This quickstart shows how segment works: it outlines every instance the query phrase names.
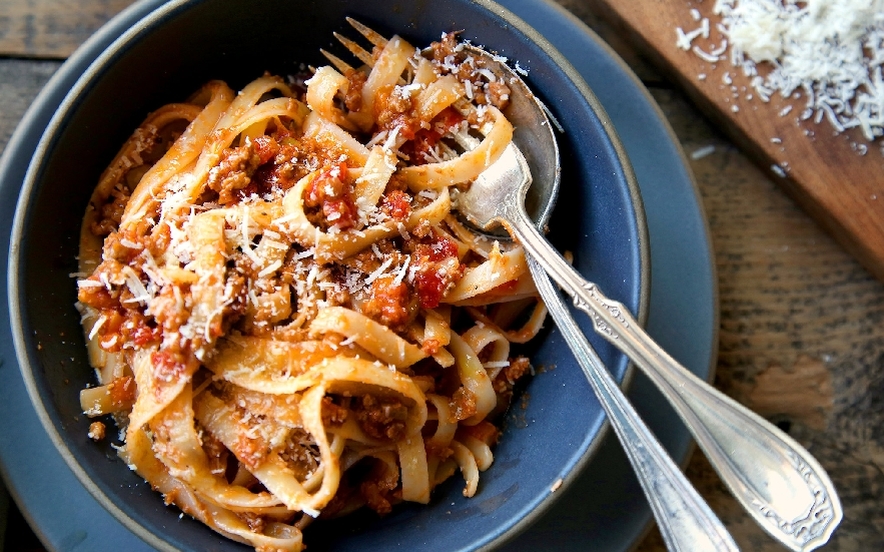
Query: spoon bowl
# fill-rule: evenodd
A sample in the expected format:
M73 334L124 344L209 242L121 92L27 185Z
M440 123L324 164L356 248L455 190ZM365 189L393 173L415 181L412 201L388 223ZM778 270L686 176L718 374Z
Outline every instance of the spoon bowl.
M471 52L478 66L491 72L498 79L507 83L511 91L508 104L502 112L514 126L513 143L518 145L525 163L529 180L524 191L524 202L527 213L540 229L547 225L554 209L559 192L561 176L560 154L555 133L560 127L544 104L537 98L517 72L512 69L501 59L488 53L483 49L469 44L464 47ZM510 237L503 228L481 225L479 229L498 237ZM515 153L509 149L505 155L511 156ZM491 175L484 175L482 179L487 180Z

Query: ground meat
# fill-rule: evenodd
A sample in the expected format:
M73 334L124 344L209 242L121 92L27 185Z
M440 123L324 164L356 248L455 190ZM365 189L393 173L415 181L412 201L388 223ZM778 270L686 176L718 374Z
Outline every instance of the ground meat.
M141 252L144 247L143 238L139 237L149 232L149 221L143 220L131 225L121 231L117 231L113 232L106 237L103 244L103 258L107 260L112 260L117 261L123 264L131 264Z
M108 391L114 411L129 410L135 401L137 387L134 377L130 376L122 376L113 380L108 386Z
M314 220L325 228L332 226L336 227L340 230L344 230L354 227L358 220L358 211L355 203L353 183L349 178L347 168L344 163L340 163L317 175L306 188L304 196L304 205L306 209L318 210L322 217Z
M395 240L389 239L377 241L372 247L340 261L341 266L344 266L353 271L357 271L367 275L372 273L378 269L384 261L391 260L391 266L400 266L406 259L406 255L402 253L401 246Z
M436 308L441 302L446 293L462 278L465 268L458 259L458 249L456 243L444 236L433 233L423 240L415 241L411 246L413 250L411 263L413 276L412 283L417 293L421 306L425 308Z
M430 355L435 355L442 348L442 343L437 339L425 339L421 345L421 349L425 354Z
M244 422L240 421L240 428L237 432L237 440L233 451L237 458L247 466L253 469L258 467L263 463L269 449L267 442L261 437L260 432L254 431L254 428L261 424L254 420L251 425Z
M264 532L266 525L266 521L265 516L261 514L244 511L245 512L235 512L237 516L247 524L250 530L259 534ZM256 552L259 552L256 548Z
M91 225L90 230L95 236L105 236L112 233L119 227L126 204L129 200L130 196L129 192L122 186L117 186L112 191L106 202L100 206L96 207L98 211L98 215Z
M362 313L392 328L403 327L415 317L418 311L417 299L411 291L407 283L398 279L393 275L384 275L374 280L370 286L369 297L362 306Z
M246 277L241 273L234 271L227 271L224 296L229 298L224 307L224 320L233 324L243 316L247 309L248 295L248 282Z
M511 92L509 86L505 83L501 81L488 82L485 89L488 102L499 109L503 110L509 102L510 92Z
M321 510L320 519L332 519L351 512L356 507L367 506L381 516L390 513L394 504L401 502L401 490L399 486L399 475L397 471L388 469L386 464L368 456L349 469L341 480L337 492L330 502Z
M412 215L411 199L410 195L400 190L391 190L382 196L380 203L381 211L387 216L396 221L406 221Z
M310 147L311 141L300 141L289 135L288 131L278 130L275 138L264 136L258 137L255 141L256 150L261 164L252 176L252 184L243 191L243 195L247 196L253 193L263 194L276 190L287 190L294 186L301 178L316 168L315 154Z
M411 235L416 238L423 239L431 235L432 231L432 224L426 219L422 219L418 224L411 229Z
M153 227L143 240L144 246L153 258L160 258L167 250L171 242L171 229L169 224L163 223ZM144 222L149 223L149 221Z
M162 287L151 303L150 311L159 326L166 331L177 332L179 328L187 322L190 314L189 310L183 307L189 302L190 292L189 286L183 285L176 286L172 285L167 285Z
M446 59L455 55L458 43L455 33L446 33L442 35L441 40L431 43L431 50L433 59L440 64L444 64Z
M529 358L522 356L512 359L509 366L503 370L503 375L507 381L512 384L530 372L531 367Z
M256 152L253 144L250 143L246 145L227 149L222 152L219 164L210 170L206 184L208 188L219 194L218 202L223 205L229 205L238 201L238 191L248 186L251 182L251 176L260 164L260 159Z
M447 446L443 446L435 444L428 440L426 442L426 449L428 457L440 458L438 459L444 460L450 457L454 452L451 448Z
M281 129L276 136L261 135L248 142L253 146L254 155L258 158L255 162L259 165L263 165L275 159L281 149L277 137L284 139L288 136L287 132Z
M464 387L460 387L453 395L449 403L451 411L452 422L460 421L468 418L476 413L477 409L477 399L474 393Z
M323 424L326 426L343 424L346 420L349 412L347 408L340 406L333 401L331 397L325 396L322 400L322 416Z
M280 453L280 458L284 460L290 469L292 469L296 477L302 479L307 477L319 467L319 453L311 435L302 429L294 429L290 434L285 447Z
M106 428L105 424L99 421L95 421L90 424L88 433L88 437L95 441L100 441L105 438Z
M367 73L353 69L348 69L344 75L349 80L349 86L347 92L344 96L343 100L347 109L351 111L359 111L362 106L362 90L367 79Z
M119 274L123 266L116 261L103 261L85 281L86 285L78 285L78 301L100 311L116 308L120 306L119 298L120 292L118 288L106 285L106 282L112 282L115 275Z
M354 409L360 426L367 435L375 439L386 441L393 441L401 439L405 433L405 423L408 413L407 407L400 401L390 398L380 398L369 395L364 395L358 400L354 401Z
M513 394L513 389L517 381L529 374L531 370L530 360L527 357L521 356L510 360L510 365L500 371L498 375L492 383L496 395L498 399L498 404L495 411L499 412L507 409L511 402Z
M482 73L466 51L458 50L456 34L452 33L444 34L441 40L432 44L431 49L434 60L451 70L460 81L469 81L472 91L473 101L479 104L489 104L503 110L508 103L510 91L509 87L505 82L498 80L489 81L487 76Z
M147 330L144 318L136 311L132 311L124 306L127 299L131 298L131 293L125 285L125 279L123 272L124 265L114 260L108 260L102 262L86 281L89 285L79 285L78 290L78 301L97 310L101 316L101 324L96 328L99 344L109 352L120 352L128 339L136 336L141 343L152 341L151 337L143 332ZM137 320L131 319L135 315L139 316Z
M212 473L218 475L226 475L228 468L228 460L230 456L230 451L225 447L223 443L212 434L205 431L201 431L200 436L202 447L206 454L207 459L209 463L209 468Z
M399 136L410 140L421 127L421 120L416 116L415 101L410 92L405 92L401 87L393 85L386 87L382 87L377 94L374 106L375 120L379 130L396 130Z
M360 493L366 503L366 505L380 515L385 515L391 513L393 503L399 501L399 493L395 492L398 486L398 474L387 469L385 464L379 462L377 466L371 474L360 483Z
M501 434L500 429L490 422L486 420L482 420L478 424L470 426L460 426L458 430L461 433L474 438L484 443L489 446L495 445L498 441Z
M191 372L192 363L197 362L187 354L186 348L177 342L168 350L162 350L156 351L151 354L151 365L153 369L155 378L161 381L168 382L179 381L186 373ZM161 393L163 389L162 386L158 386L154 389L157 393Z

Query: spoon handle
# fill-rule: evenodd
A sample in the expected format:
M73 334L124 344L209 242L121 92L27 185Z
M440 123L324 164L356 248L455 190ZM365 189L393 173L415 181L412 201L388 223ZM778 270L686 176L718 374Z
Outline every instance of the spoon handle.
M724 526L697 492L636 412L570 315L558 292L535 259L529 255L528 264L537 287L551 315L587 377L627 455L648 500L668 549L675 552L704 550L725 552L739 550Z
M539 233L522 210L509 218L508 225L528 254L538 260L550 276L568 293L573 296L575 306L591 315L596 331L628 356L657 386L683 420L712 465L737 499L756 521L776 539L793 551L808 552L826 543L842 518L842 508L832 483L825 471L807 450L767 421L692 374L655 343L623 305L604 296L595 284L585 280Z

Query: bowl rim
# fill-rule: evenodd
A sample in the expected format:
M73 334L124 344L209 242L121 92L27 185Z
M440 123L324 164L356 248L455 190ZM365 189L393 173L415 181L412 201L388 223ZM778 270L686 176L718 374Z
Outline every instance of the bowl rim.
M81 58L95 56L64 97L45 128L28 166L15 208L8 258L7 293L9 310L20 315L25 312L20 299L22 239L35 189L38 185L39 161L54 145L56 133L77 106L79 97L103 71L106 65L168 18L208 0L138 0L108 21L73 53L57 72L62 72ZM601 122L608 140L621 167L635 218L639 274L638 310L636 316L640 324L646 325L650 300L650 252L647 222L637 179L623 144L602 105L576 69L547 39L521 18L493 0L469 0L474 4L499 17L539 46L566 76ZM78 480L99 503L128 529L150 545L160 550L178 550L166 540L159 537L125 512L94 482L65 443L57 425L50 414L31 368L27 342L24 336L25 324L22 316L9 316L16 358L29 398L48 437ZM543 515L576 478L566 478L556 493L551 493L529 512L513 523L500 523L502 528L493 539L479 546L478 550L491 550L509 542ZM582 471L597 451L611 426L606 419L584 450L566 465L569 473ZM623 390L630 387L636 370L630 360L626 366L621 383ZM36 106L41 103L58 75L55 75L32 103ZM110 42L96 57L92 52L94 45ZM146 10L133 24L124 24L138 13Z

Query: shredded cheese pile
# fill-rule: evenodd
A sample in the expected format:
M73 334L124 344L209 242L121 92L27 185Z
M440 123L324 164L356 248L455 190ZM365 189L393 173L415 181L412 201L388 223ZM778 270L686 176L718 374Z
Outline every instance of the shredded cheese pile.
M797 117L803 121L811 119L818 123L825 118L837 133L858 127L867 141L873 141L884 135L884 80L881 67L884 62L884 0L716 0L713 12L722 19L714 28L696 9L691 10L692 17L700 26L688 32L678 27L676 45L683 50L690 50L710 63L728 60L749 78L755 94L766 103L777 92L784 98L805 97L805 108ZM709 44L700 45L698 39L709 40Z

